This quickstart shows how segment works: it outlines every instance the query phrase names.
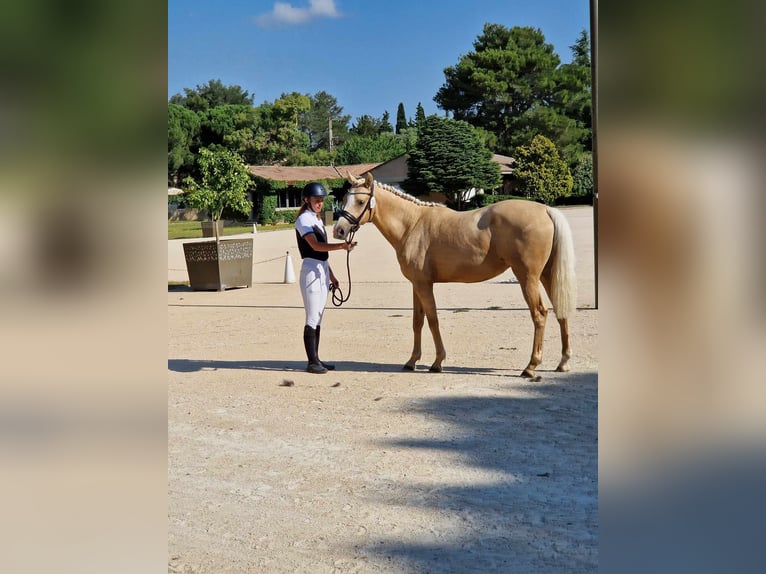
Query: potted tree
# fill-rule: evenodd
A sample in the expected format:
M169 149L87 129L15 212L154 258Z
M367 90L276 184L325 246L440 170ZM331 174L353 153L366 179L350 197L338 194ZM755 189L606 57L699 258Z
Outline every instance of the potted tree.
M250 172L240 156L227 150L213 150L202 148L198 160L201 182L197 182L191 178L186 178L185 203L194 208L207 211L212 222L214 240L184 243L183 245L190 285L193 290L213 290L222 291L228 288L252 285L253 239L221 239L222 230L221 217L225 209L248 215L253 206L245 191L251 186Z

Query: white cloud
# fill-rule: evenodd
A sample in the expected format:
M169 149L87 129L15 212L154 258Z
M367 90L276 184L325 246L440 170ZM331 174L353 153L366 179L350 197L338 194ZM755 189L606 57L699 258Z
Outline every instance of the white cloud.
M309 6L306 8L296 8L292 4L285 2L275 2L273 9L271 12L258 16L257 23L261 26L265 27L274 24L301 24L317 18L336 18L341 16L336 7L334 0L309 0Z

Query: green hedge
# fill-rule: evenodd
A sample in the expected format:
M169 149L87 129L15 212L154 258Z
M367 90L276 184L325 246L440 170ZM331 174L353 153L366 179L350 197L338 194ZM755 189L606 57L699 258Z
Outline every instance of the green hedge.
M276 207L277 203L277 196L264 196L262 206L260 212L261 224L269 224L278 223L283 221L287 223L294 223L297 218L298 214L300 208L292 209L281 209L277 211ZM327 196L324 200L323 207L323 211L333 211L335 207L335 199L331 196Z
M257 201L260 205L259 214L260 224L272 224L284 221L290 223L295 223L299 209L281 210L277 211L277 196L274 190L288 187L282 182L278 182L257 178L261 181L270 183L275 185L265 188L261 192L258 196ZM336 211L336 205L337 201L330 187L326 185L325 186L330 192L323 202L323 211ZM342 180L328 180L334 182L342 182Z
M347 180L341 178L335 179L326 179L302 181L293 181L289 183L283 181L271 180L258 176L252 176L255 182L257 187L261 192L266 194L275 192L280 189L284 189L288 187L294 187L301 190L307 184L313 182L320 182L328 191L332 189L341 189Z
M298 213L300 209L292 209L288 210L281 210L276 213L277 218L282 220L287 223L293 224L297 218Z

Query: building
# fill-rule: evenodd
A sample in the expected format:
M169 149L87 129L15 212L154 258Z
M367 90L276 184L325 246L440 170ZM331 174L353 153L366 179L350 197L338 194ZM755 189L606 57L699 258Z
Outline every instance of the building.
M250 166L250 172L257 177L267 180L279 182L283 184L276 188L277 201L277 209L295 209L300 207L302 202L302 189L305 184L312 181L327 181L345 178L348 172L357 177L375 169L380 163L366 163L353 165L337 166L283 166L279 165L263 166Z
M334 167L330 166L283 166L279 165L263 166L250 166L250 171L256 176L266 180L276 181L286 184L277 188L277 209L293 209L300 208L302 187L309 181L336 180L343 177L349 172L356 177L360 177L368 172L372 173L375 180L398 188L403 181L407 179L407 155L403 154L386 162L358 164ZM512 186L511 176L515 159L508 156L493 154L493 160L500 165L503 180L501 193L509 193ZM444 201L444 198L429 198L423 198L434 201ZM484 190L472 190L471 196Z

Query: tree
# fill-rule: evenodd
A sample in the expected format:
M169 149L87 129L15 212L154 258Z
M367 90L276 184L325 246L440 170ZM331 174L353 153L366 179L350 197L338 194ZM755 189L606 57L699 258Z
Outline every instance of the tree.
M310 146L312 151L320 149L329 149L329 122L332 121L333 146L343 142L347 136L350 116L342 114L343 108L337 104L337 99L326 92L320 91L310 97L310 108L302 113L299 118L299 129L307 134L310 139Z
M350 133L360 136L374 136L380 134L380 127L381 123L380 120L369 115L365 114L357 118L356 123L351 126Z
M309 136L298 128L302 115L308 111L311 105L309 97L294 92L290 94L283 94L272 104L263 104L257 109L261 125L265 135L256 163L274 163L297 164L310 149L310 141Z
M364 163L384 162L406 153L406 140L389 132L385 132L379 135L350 137L336 150L335 162L339 165L348 165Z
M421 103L422 102L418 102L416 109L415 119L414 124L417 127L421 122L425 121L426 117L424 109Z
M253 98L248 92L237 85L224 86L220 80L210 80L206 85L199 85L194 89L184 88L185 95L176 94L170 98L170 102L198 112L226 104L239 105L253 105Z
M579 158L572 172L573 184L571 196L584 197L592 196L593 192L593 161L591 153L585 153Z
M517 123L517 128L512 141L521 143L517 145L528 144L537 135L542 135L554 142L562 157L568 165L573 165L584 150L583 140L589 140L590 131L584 128L576 120L572 119L550 107L540 107L532 108L524 112Z
M239 104L223 104L206 110L197 114L201 119L199 148L225 148L241 155L248 161L252 161L257 158L260 150L264 146L265 138L256 109L249 105Z
M395 132L398 136L402 131L408 127L408 123L406 118L404 105L400 102L397 109L397 115L395 128Z
M481 136L466 122L431 115L423 119L418 126L418 140L408 159L408 179L401 184L404 189L414 194L419 194L435 192L445 194L454 206L461 208L468 192L472 188L493 189L499 186L501 177L499 165L492 160L492 152L483 146Z
M517 189L531 199L541 201L547 204L552 204L557 198L570 195L573 185L573 179L567 164L560 157L555 145L546 136L536 135L528 146L518 146L514 156L517 161L514 171L514 178L517 183Z
M184 195L184 199L187 204L194 208L207 211L213 222L220 220L223 211L227 209L247 215L252 208L252 202L247 198L246 191L251 187L251 178L249 170L239 155L227 150L214 151L204 148L199 151L198 161L200 174L200 183L189 177L185 181L188 190ZM218 226L214 225L217 241L218 239Z
M411 152L414 148L417 142L418 138L418 132L417 128L413 127L407 127L402 129L400 134L396 138L401 142L405 149L405 153Z
M440 108L452 113L454 119L463 120L497 134L499 151L509 154L514 147L530 141L519 134L529 122L525 114L537 108L548 106L555 91L554 73L560 61L551 44L547 43L542 32L538 29L530 27L515 27L508 29L500 24L484 24L483 32L474 43L474 51L462 56L456 65L444 69L445 81L433 99Z
M390 117L388 111L384 111L384 113L380 121L379 130L378 134L387 133L393 133L394 129L390 122Z
M563 155L570 158L568 162L570 166L574 164L582 151L592 149L592 100L591 77L590 43L587 31L582 30L575 44L570 47L573 57L571 63L560 66L555 75L556 88L551 105L560 113L575 122L575 129L569 132L570 140L569 144L579 144L577 149L572 149L571 154L566 151L567 143L558 140L558 147L563 150Z
M168 103L168 182L172 181L174 185L185 176L191 173L195 159L194 150L201 124L198 114L182 106Z

